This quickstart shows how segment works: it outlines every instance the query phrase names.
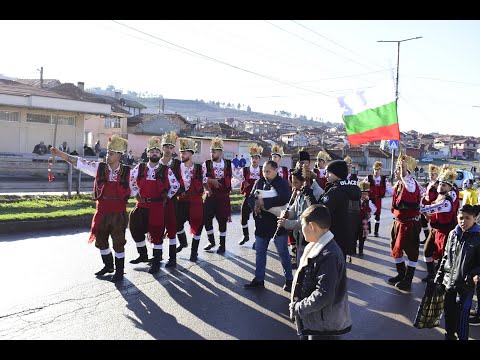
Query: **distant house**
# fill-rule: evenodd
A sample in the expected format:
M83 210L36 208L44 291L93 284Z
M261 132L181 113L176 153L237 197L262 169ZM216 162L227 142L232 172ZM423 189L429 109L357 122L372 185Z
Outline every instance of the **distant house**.
M56 146L66 140L72 150L76 150L79 154L83 154L84 138L84 126L86 119L95 116L108 116L112 113L110 105L96 102L85 99L77 99L45 89L10 80L0 79L0 125L2 129L0 133L0 152L31 153L35 145L42 141L47 145L54 143L55 125L57 123Z
M305 134L301 133L294 132L290 133L284 134L280 136L281 141L287 144L291 147L304 147L309 145L308 142L308 138Z

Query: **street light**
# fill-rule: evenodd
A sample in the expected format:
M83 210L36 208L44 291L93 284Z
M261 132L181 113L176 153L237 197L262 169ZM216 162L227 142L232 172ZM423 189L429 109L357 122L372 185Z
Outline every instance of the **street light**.
M397 44L397 66L396 87L396 91L395 96L396 102L397 120L398 118L398 99L399 91L398 93L399 85L399 70L400 48L400 43L408 41L422 38L422 36L418 37L400 40L390 41L392 40L380 40L376 42L396 42ZM391 178L393 183L394 177L394 172L393 174L394 164L393 166L394 161L395 149L392 149L391 173ZM400 149L400 140L399 142L399 151Z

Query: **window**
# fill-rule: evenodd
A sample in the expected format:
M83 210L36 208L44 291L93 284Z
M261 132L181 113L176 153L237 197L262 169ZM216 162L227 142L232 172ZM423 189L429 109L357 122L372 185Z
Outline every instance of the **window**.
M0 111L0 120L2 121L6 121L19 122L19 112L5 111Z
M109 117L105 118L105 128L120 128L120 119L118 118Z
M52 115L50 114L39 114L27 113L27 122L35 123L52 124L56 124L58 118L58 124L63 125L71 126L75 126L75 116Z

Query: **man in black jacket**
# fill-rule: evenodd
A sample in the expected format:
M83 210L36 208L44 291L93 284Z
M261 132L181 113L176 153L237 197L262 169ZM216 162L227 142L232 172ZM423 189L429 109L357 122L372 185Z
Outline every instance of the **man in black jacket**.
M348 166L346 161L342 160L335 160L328 163L326 170L327 181L326 192L320 196L319 201L329 208L332 219L330 230L334 235L336 240L344 255L350 255L354 253L356 245L355 237L360 219L360 205L361 191L355 180L347 180L348 172Z
M280 257L286 280L283 290L290 292L293 278L291 262L288 247L287 229L280 227L277 232L277 216L267 211L272 207L283 206L287 204L289 200L289 186L287 181L278 175L277 164L274 160L270 160L263 165L263 176L255 184L249 197L249 204L253 211L255 223L256 264L255 273L255 277L251 282L244 285L246 289L253 288L264 287L264 283L267 257L267 249L270 241L275 234L274 242ZM263 190L269 190L274 189L277 194L275 197L260 199L256 198L256 189Z

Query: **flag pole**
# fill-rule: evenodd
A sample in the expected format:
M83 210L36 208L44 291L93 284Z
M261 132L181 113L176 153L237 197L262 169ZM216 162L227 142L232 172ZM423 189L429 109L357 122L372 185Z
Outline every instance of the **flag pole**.
M405 39L397 41L390 41L380 40L376 42L396 42L397 44L397 66L396 87L395 94L396 104L397 124L398 122L398 105L399 91L398 93L399 85L399 70L400 48L400 43L403 42L411 40L420 39L423 37L421 36L413 38ZM392 150L391 171L391 179L393 184L394 178L394 173L393 171L394 167L394 163L395 149L390 149ZM399 138L398 144L399 152L400 150L400 140Z

